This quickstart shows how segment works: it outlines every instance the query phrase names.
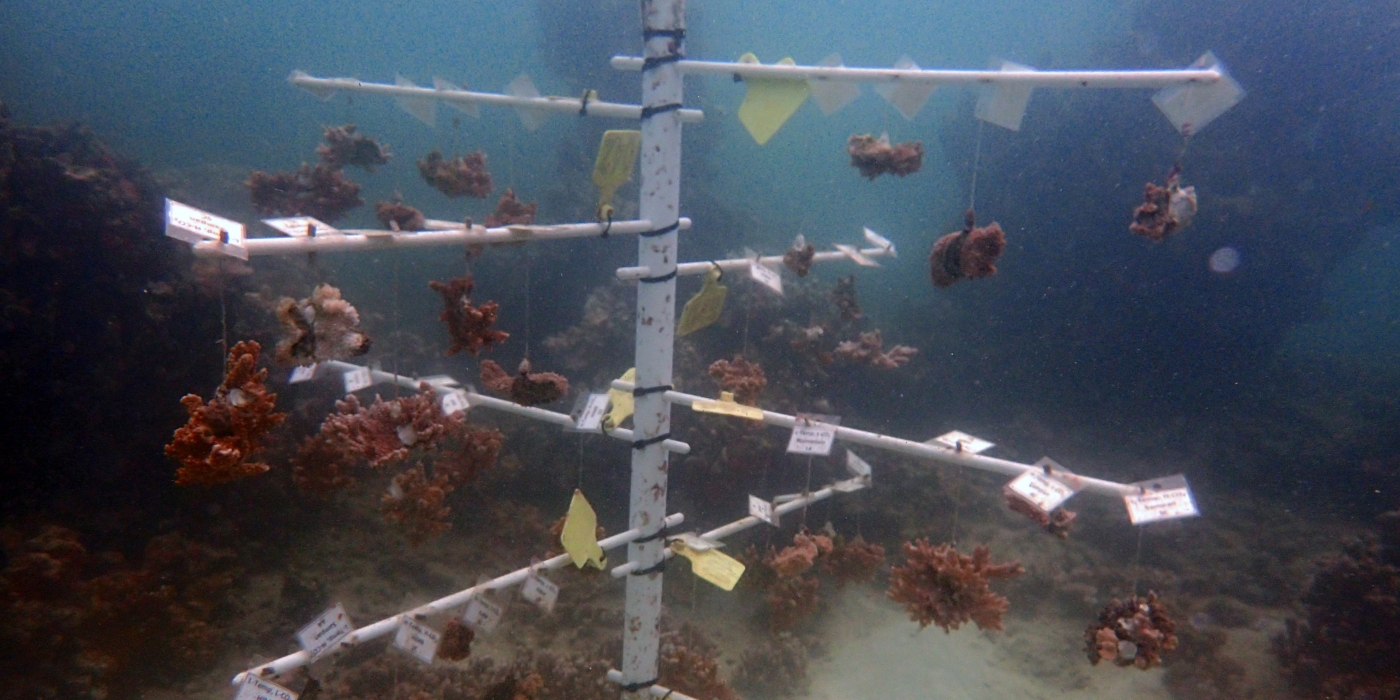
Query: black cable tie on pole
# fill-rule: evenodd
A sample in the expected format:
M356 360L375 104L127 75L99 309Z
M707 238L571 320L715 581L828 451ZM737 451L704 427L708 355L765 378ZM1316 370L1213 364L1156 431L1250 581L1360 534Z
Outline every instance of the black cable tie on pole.
M654 38L661 37L666 37L678 41L684 40L685 34L685 28L664 29L644 28L643 37L644 41L648 41Z
M639 233L639 237L644 238L654 237L666 234L679 229L679 220L667 226Z
M674 389L673 385L668 384L651 387L641 388L643 387L637 387L632 390L634 398L644 396L649 394L662 392Z
M643 449L651 445L665 441L671 437L671 433L669 432L653 437L634 441L632 444L633 450L638 450Z
M655 573L661 573L665 571L668 559L663 555L662 557L658 562L651 566L644 569L638 569L630 573L635 576L643 576Z
M632 542L636 543L644 543L664 538L669 533L669 527L663 519L662 525L654 533L640 537Z
M673 689L667 689L666 693L659 700L668 700L672 695L676 691Z
M677 111L683 106L679 103L669 103L657 106L643 106L639 117L639 121L644 121L655 115L667 112Z
M626 684L621 684L621 689L625 692L634 692L648 688L655 685L659 682L659 678L655 678L649 681Z
M661 56L645 58L642 68L642 72L644 73L664 64L673 63L683 59L684 57L681 53L673 52Z
M609 237L610 231L614 221L612 208L609 205L605 225L600 235L600 237L605 239Z
M587 116L587 108L592 90L585 89L581 99L581 105L577 115L581 116Z
M673 269L672 271L664 275L652 277L647 277L639 278L638 281L642 283L656 283L665 282L675 278L678 274L676 269Z

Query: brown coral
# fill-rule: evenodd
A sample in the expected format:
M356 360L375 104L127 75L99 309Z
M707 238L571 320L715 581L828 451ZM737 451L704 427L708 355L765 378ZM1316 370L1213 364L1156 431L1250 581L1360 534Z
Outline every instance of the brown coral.
M536 202L523 203L517 198L513 189L508 188L500 199L494 212L486 217L484 224L487 228L515 225L529 225L534 223L537 207Z
M386 402L378 396L369 408L363 407L358 398L352 394L336 404L338 410L323 421L319 433L354 455L367 460L372 467L378 467L407 458L413 447L426 447L457 432L463 420L459 414L444 416L432 388L423 383L418 393Z
M298 171L274 173L253 172L245 184L249 189L253 207L261 215L303 215L312 216L326 222L333 222L343 216L345 212L364 203L359 194L360 186L346 178L342 171L324 164L313 167L303 163Z
M333 169L341 169L347 166L358 166L370 172L376 167L387 163L392 154L385 145L379 143L371 137L357 133L356 124L347 124L340 127L324 127L323 136L326 143L317 147L317 152L322 162Z
M1100 614L1098 623L1087 628L1085 634L1087 657L1095 665L1102 660L1108 660L1121 667L1133 666L1145 670L1161 663L1161 653L1176 649L1175 625L1164 603L1159 600L1155 592L1150 591L1146 597L1132 596L1125 602L1113 599Z
M887 136L883 135L878 138L867 134L849 136L847 150L851 158L851 165L859 170L861 175L872 180L883 174L888 173L902 177L919 171L922 164L923 150L921 142L916 141L891 145Z
M426 227L426 220L423 214L415 208L397 200L389 200L376 203L376 217L386 229L397 231L423 231Z
M907 363L912 356L918 353L917 348L901 345L897 345L884 352L881 331L877 329L870 332L860 334L858 341L844 341L838 344L834 351L834 356L859 364L867 364L879 369L895 369Z
M492 191L492 178L486 170L486 156L480 151L452 159L445 159L439 151L434 150L425 159L418 162L420 173L426 182L449 197L468 196L479 199L484 198Z
M838 309L841 320L846 321L852 321L861 318L863 314L857 300L855 285L855 278L853 274L847 277L838 277L832 293L833 300Z
M783 260L786 267L800 277L805 277L809 272L815 257L815 248L811 243L807 243L800 234L793 245L784 253Z
M1042 527L1048 532L1062 539L1067 539L1071 527L1077 516L1076 512L1062 508L1056 508L1048 514L1004 486L1003 492L1008 508L1014 512L1024 515Z
M923 627L934 623L949 632L970 621L985 630L1002 630L1001 618L1009 607L1007 599L991 591L989 585L992 580L1014 577L1024 572L1023 567L1016 561L999 564L991 563L988 548L977 546L971 556L962 555L949 544L932 546L926 538L904 543L903 549L907 559L905 565L892 568L888 597L905 606L911 618Z
M767 380L761 367L756 363L745 360L737 355L733 361L720 359L711 364L708 369L710 376L719 383L722 390L734 393L735 402L748 405L756 406L760 394L767 385Z
M739 700L738 696L722 679L719 671L718 648L695 627L685 623L680 630L667 632L662 635L659 652L659 684L678 693L702 700Z
M872 580L879 569L885 563L885 550L881 545L867 542L859 535L853 539L838 541L828 556L824 558L822 568L840 584L851 582L864 582Z
M438 658L453 661L464 660L470 656L470 646L474 639L474 631L459 619L454 617L446 623L437 651Z
M567 378L552 372L531 372L529 362L523 361L517 374L513 376L506 373L500 365L490 360L483 360L481 364L481 378L483 385L494 392L509 395L512 401L523 406L533 406L555 401L567 394L569 385Z
M278 364L286 366L303 366L326 360L342 360L365 354L370 348L371 340L359 327L360 318L355 307L343 299L339 289L326 283L317 286L310 297L299 301L286 296L279 300L276 307L276 315L282 326L283 336L276 348L275 357Z
M999 225L994 222L985 227L975 227L975 212L971 209L967 209L963 230L945 235L937 241L930 255L930 271L933 284L940 288L945 288L962 279L974 279L992 276L996 273L995 263L1005 247L1005 236Z
M254 341L241 341L232 348L226 361L227 373L224 381L207 404L196 394L187 395L180 401L190 415L187 424L176 431L171 442L165 448L166 455L179 461L181 466L176 473L176 484L209 486L226 483L266 472L269 468L267 464L248 460L259 449L262 436L285 420L285 414L275 412L276 394L268 393L264 384L268 370L256 370L261 347Z
M395 523L404 529L411 544L416 545L441 534L450 528L447 518L451 509L444 504L446 497L454 488L450 478L445 474L437 473L430 477L420 465L399 474L393 478L389 492L381 498L380 511L387 521Z
M1176 231L1188 225L1198 209L1194 187L1180 187L1181 167L1177 164L1168 172L1165 188L1150 182L1145 185L1143 203L1134 209L1130 231L1159 243Z
M503 342L510 337L508 333L490 328L496 323L499 306L493 301L475 307L471 304L470 295L475 285L471 277L453 278L446 283L430 281L428 286L442 295L444 308L439 320L447 326L451 342L445 354L452 356L464 350L475 356L484 347Z

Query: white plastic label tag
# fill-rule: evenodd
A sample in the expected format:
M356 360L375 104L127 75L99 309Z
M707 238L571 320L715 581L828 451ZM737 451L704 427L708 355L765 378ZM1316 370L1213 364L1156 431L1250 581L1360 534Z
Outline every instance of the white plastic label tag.
M850 259L859 265L865 267L880 267L879 263L868 257L855 247L847 244L834 244L836 248Z
M316 363L309 366L303 366L294 368L290 374L288 380L289 385L313 380L317 367Z
M603 418L608 413L609 395L605 393L592 393L586 395L581 408L574 420L574 430L580 432L596 432L600 430Z
M974 454L979 454L994 446L994 443L975 437L961 431L954 430L926 442L926 443L960 452L968 452Z
M246 673L233 700L297 700L299 695L271 681L263 679L252 673Z
M395 647L411 655L426 664L432 664L441 640L441 633L413 619L408 615L402 615L400 619L400 623L393 642Z
M872 469L868 462L867 462L848 449L846 450L846 469L852 476L869 479L872 475Z
M222 242L221 251L244 260L249 259L244 245L245 229L243 224L208 213L166 198L166 226L165 231L167 236L193 244L209 241Z
M521 589L521 594L524 599L538 606L549 614L553 612L560 590L558 585L542 577L536 572L532 572L527 577Z
M779 516L776 512L772 503L752 495L749 495L749 514L775 527L779 527Z
M1009 483L1007 488L1019 497L1045 513L1050 512L1074 495L1076 490L1052 477L1046 476L1041 470L1031 469L1024 472Z
M298 631L297 638L302 647L314 660L318 658L344 637L353 631L354 627L341 604L338 603L324 612L309 624Z
M303 216L295 217L264 219L263 223L285 235L292 237L313 237L323 235L341 234L339 230L313 217Z
M783 294L782 280L779 272L762 264L755 260L750 260L750 276L757 282L779 294Z
M1136 525L1166 520L1197 516L1199 513L1184 475L1174 475L1169 477L1136 483L1131 485L1139 489L1139 493L1125 496L1124 500L1132 524Z
M459 389L451 391L443 395L441 399L441 410L445 416L449 416L465 410L470 407L465 391Z
M840 417L815 414L797 413L796 420L786 451L791 454L826 456L830 454L840 421Z
M873 89L899 111L907 120L912 121L928 100L935 89L934 84L927 82L914 82L899 80L877 83ZM919 66L908 56L904 56L893 65L896 70L920 70Z
M1213 83L1194 83L1172 86L1162 89L1153 96L1153 102L1180 133L1188 136L1196 134L1209 123L1231 108L1243 98L1244 90L1226 71L1212 52L1207 52L1191 64L1190 69L1215 69L1221 73L1221 78Z
M343 375L344 387L346 393L352 393L371 386L373 382L370 369L365 367L361 367L354 370L347 372Z
M861 88L857 83L835 80L820 80L814 79L808 81L811 88L811 97L818 105L824 115L830 115L841 109L859 96ZM822 60L818 65L828 67L838 67L843 65L841 57L838 53L833 53Z
M497 604L478 596L473 597L469 602L462 616L462 621L479 633L488 634L496 629L500 622L503 612L502 608Z
M975 108L975 117L982 121L997 125L1012 131L1019 131L1033 88L1028 84L999 83L982 85ZM1035 72L1031 67L1006 61L994 61L993 68L1002 72Z

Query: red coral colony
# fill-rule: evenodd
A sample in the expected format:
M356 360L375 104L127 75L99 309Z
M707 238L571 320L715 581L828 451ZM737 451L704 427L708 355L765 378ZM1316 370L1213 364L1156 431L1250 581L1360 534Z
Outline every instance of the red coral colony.
M1146 597L1132 596L1126 602L1115 599L1101 612L1098 623L1089 627L1085 632L1086 650L1089 660L1096 665L1105 659L1121 667L1133 666L1145 670L1161 663L1161 653L1176 648L1175 624L1169 616L1167 608L1158 598L1155 592L1149 592Z
M207 404L197 395L189 394L180 401L190 415L187 424L176 431L172 440L165 448L165 454L182 464L176 473L176 484L209 486L227 483L266 472L269 468L267 464L248 460L258 450L263 436L285 419L285 414L274 412L277 395L268 393L264 383L268 370L256 370L261 347L256 341L241 341L232 348L227 359L227 373L224 381Z
M537 207L536 202L523 203L517 199L514 189L508 189L499 200L495 211L485 219L484 225L489 228L516 225L529 225L534 223Z
M440 151L434 150L425 159L418 161L419 172L427 183L449 197L454 198L464 196L483 199L492 191L492 177L486 170L486 156L480 151L452 159L445 159Z
M993 276L996 272L995 263L1005 247L1005 235L996 221L985 227L975 227L975 211L967 209L964 228L960 231L947 234L937 241L929 258L932 283L939 288L945 288L962 279L974 279Z
M887 594L890 599L905 606L911 618L923 627L936 623L947 632L971 621L984 630L1002 630L1001 618L1009 607L1008 599L991 591L989 585L993 579L1011 578L1024 572L1023 567L1016 561L999 564L991 564L989 550L984 546L977 546L971 556L962 555L949 544L931 545L926 538L904 543L903 548L907 560L905 565L893 567Z
M879 138L867 134L849 136L847 151L851 158L851 165L859 170L861 175L872 180L885 173L893 174L901 177L918 172L921 168L924 151L921 142L916 141L897 144L892 146L887 135L882 134Z
M253 172L245 184L249 189L253 207L261 215L305 215L332 222L342 217L346 211L364 204L359 195L360 186L347 178L341 170L347 165L356 165L372 171L374 166L385 163L391 155L385 148L367 136L355 134L356 126L326 127L324 134L327 143L317 149L322 162L313 167L305 163L296 171L275 173Z
M444 310L438 319L447 326L451 342L445 354L452 356L464 350L476 357L482 348L503 342L510 337L508 333L490 328L496 323L499 305L493 301L475 307L471 304L470 295L475 285L471 277L453 278L447 282L430 281L429 286L443 296Z
M531 372L531 366L528 360L521 361L517 375L510 375L494 361L485 360L481 362L481 378L483 385L492 391L510 396L512 401L524 406L533 406L552 402L567 394L569 385L567 378L552 372Z

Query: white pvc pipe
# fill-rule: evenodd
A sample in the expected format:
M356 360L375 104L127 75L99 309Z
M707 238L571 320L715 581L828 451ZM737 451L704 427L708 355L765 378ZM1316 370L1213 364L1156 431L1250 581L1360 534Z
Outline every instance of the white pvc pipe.
M657 699L668 698L676 700L697 700L689 696L675 691L664 686L656 684L652 684L645 690L650 694ZM623 675L620 670L610 669L607 673L608 680L618 684L623 684Z
M701 275L717 265L726 272L747 270L752 258L743 258L701 262L682 263L676 266L677 275L682 276ZM631 281L655 275L649 267L620 267L616 272L616 277L623 281ZM842 251L823 251L815 253L813 263L831 262L852 259ZM889 248L868 248L858 251L870 258L893 255ZM775 268L783 263L783 256L775 256L758 257L760 263Z
M520 584L534 571L559 569L571 562L569 554L561 554L530 567L522 568L402 613L396 614L355 630L323 654L323 658L375 639L394 633L400 624L400 619L405 613L421 619L464 605L477 593L501 589ZM276 677L296 668L308 665L312 660L304 649L264 664L240 672L231 680L234 685L240 684L249 672L261 677ZM599 546L606 551L619 547L647 534L636 528L598 541ZM677 513L665 518L667 528L684 523L684 514Z
M1024 464L975 454L966 451L956 452L945 448L842 426L838 426L836 437L841 440L951 465L974 468L1016 477L1028 470L1040 470L1041 466ZM1076 483L1085 491L1116 497L1138 494L1141 490L1137 487L1075 474ZM763 422L768 425L791 429L796 423L796 417L765 410ZM690 407L697 401L713 401L709 398L668 390L665 394L666 400ZM611 386L619 390L630 390L632 384L616 379Z
M510 226L487 228L475 224L469 233L462 224L451 224L454 228L444 229L435 228L448 222L429 220L429 230L414 232L400 232L358 229L314 236L253 238L245 239L244 246L249 256L290 255L313 253L371 251L398 248L502 244L599 236L606 230L609 234L639 234L653 229L651 222L646 220L615 221L609 226L597 223L581 223L550 225ZM224 246L216 241L204 241L192 246L196 256L213 257L225 255ZM690 218L681 218L681 229L688 229L691 224Z
M469 407L480 406L558 425L566 429L573 429L577 426L570 415L531 406L525 406L506 400L461 389L466 395ZM415 391L425 382L421 379L370 369L371 377L375 384L390 383ZM662 443L668 451L680 454L689 454L691 449L687 443L669 438ZM634 440L634 432L620 427L599 433L630 443ZM361 365L340 361L332 360L321 363L326 367L342 372L361 369ZM428 382L436 394L445 394L460 389Z
M826 80L848 82L906 82L937 85L1003 84L1021 86L1060 88L1153 88L1192 83L1212 84L1224 76L1218 69L1117 70L1009 71L989 70L864 68L742 63L713 61L682 60L675 64L680 73L694 75L715 75L794 80ZM618 70L639 70L644 62L640 57L616 56L611 59L611 65Z
M319 78L295 70L287 79L292 85L318 93L342 91L414 98L427 98L462 104L468 103L579 114L583 104L580 97L545 96L530 97L416 86L404 86L360 81L352 78ZM589 99L584 115L635 120L640 117L641 106L622 104ZM696 122L703 120L703 111L695 109L682 109L681 121Z

